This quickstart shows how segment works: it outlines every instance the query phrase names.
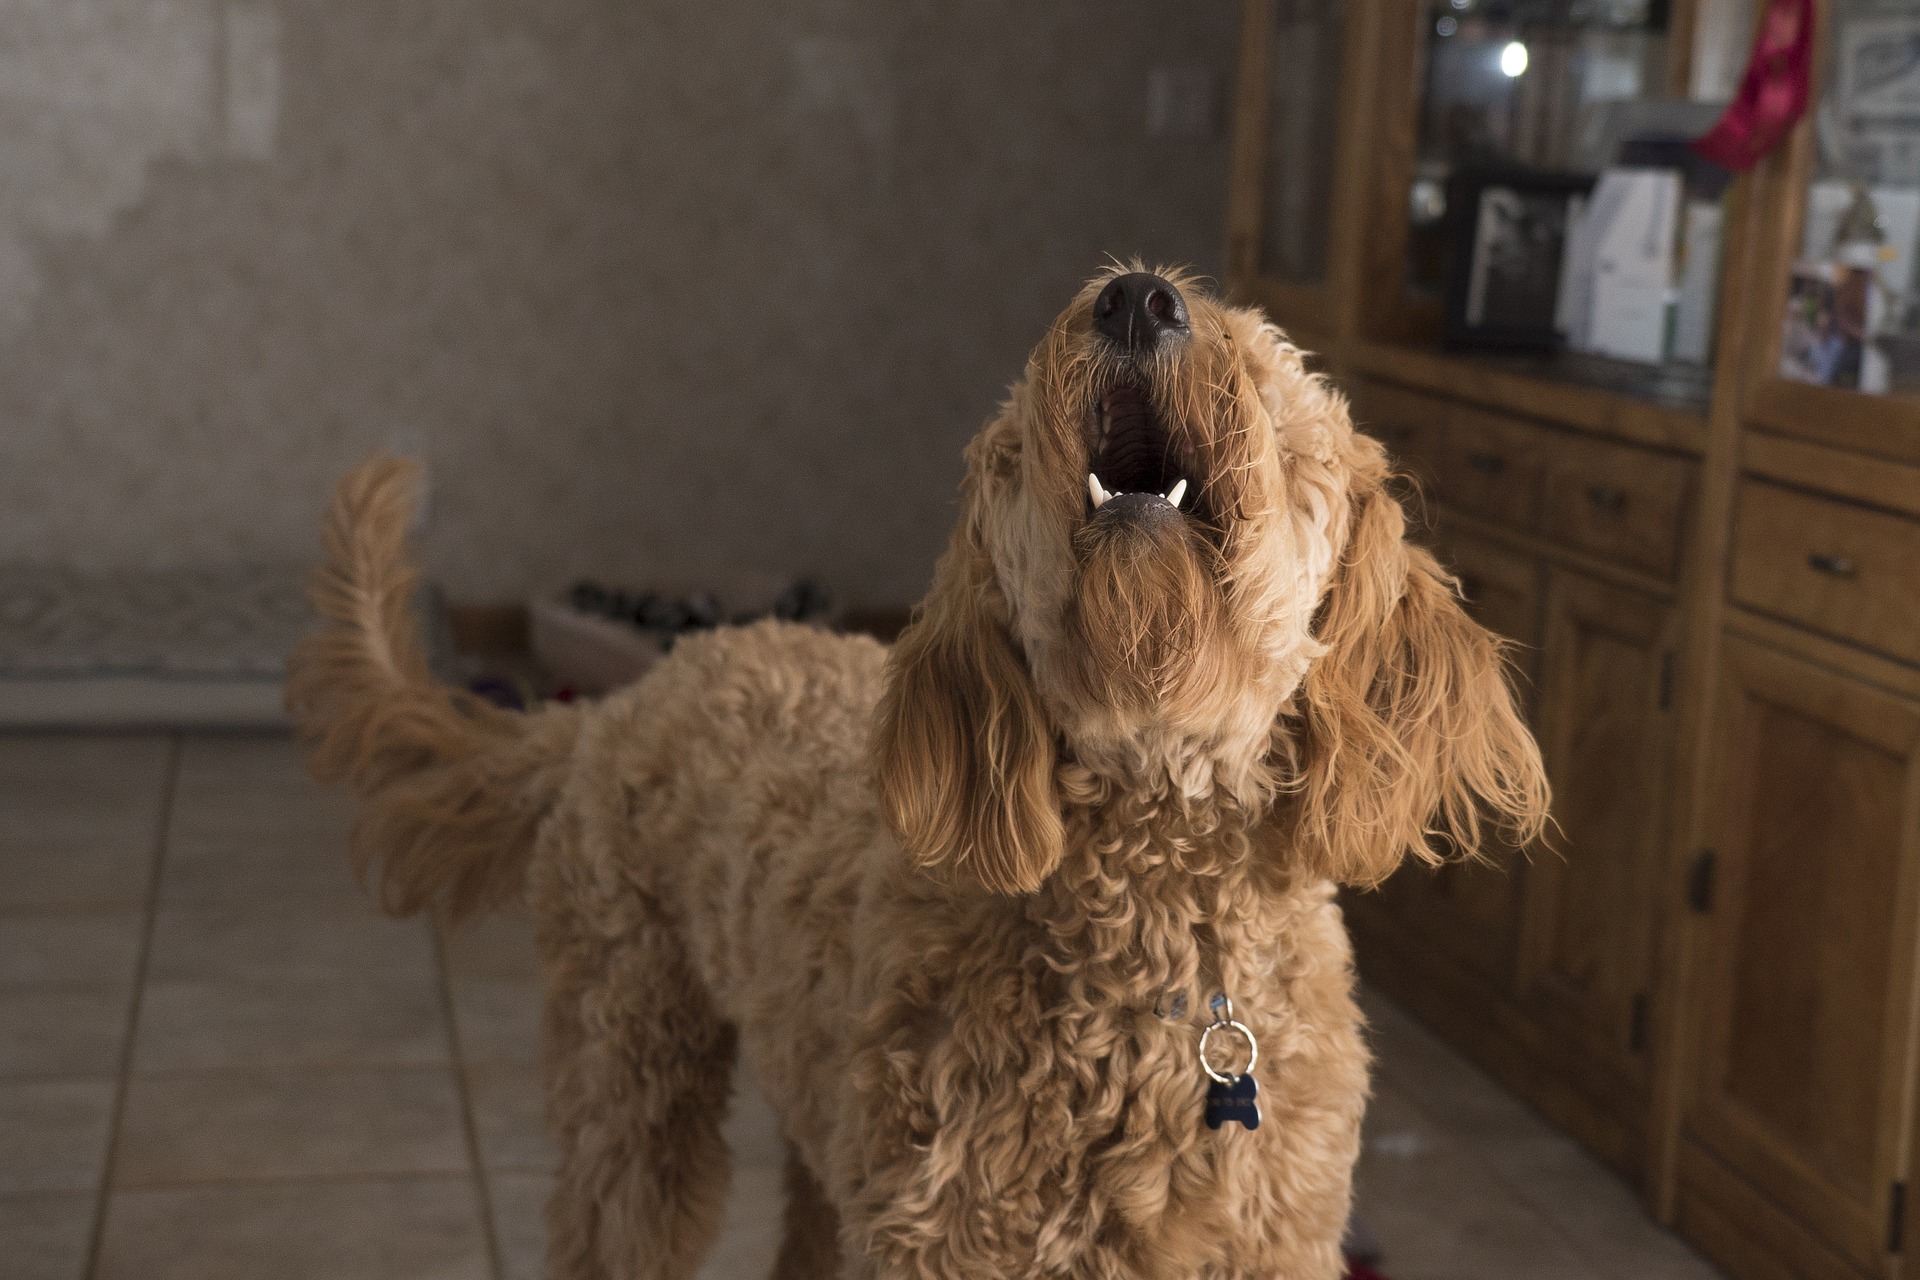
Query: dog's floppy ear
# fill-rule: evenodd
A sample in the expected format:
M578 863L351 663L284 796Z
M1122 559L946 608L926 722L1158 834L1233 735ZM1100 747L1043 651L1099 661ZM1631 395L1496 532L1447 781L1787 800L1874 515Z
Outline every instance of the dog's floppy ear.
M1305 676L1292 719L1296 795L1292 798L1302 852L1325 858L1319 870L1343 882L1371 885L1386 877L1407 853L1433 862L1441 856L1429 839L1441 835L1466 854L1478 851L1488 821L1519 844L1537 836L1547 818L1548 789L1536 744L1518 712L1499 642L1460 607L1453 581L1426 550L1406 544L1403 509L1384 485L1384 467L1377 443L1356 435L1352 516L1346 549L1321 605L1314 633L1326 647Z
M879 708L875 743L879 797L884 817L908 854L923 867L961 872L993 892L1012 894L1036 890L1062 858L1063 826L1054 781L1055 751L1051 729L1023 659L1007 630L1008 611L981 538L980 456L969 479L968 510L937 570L933 587L916 620L903 634L889 659L886 688Z

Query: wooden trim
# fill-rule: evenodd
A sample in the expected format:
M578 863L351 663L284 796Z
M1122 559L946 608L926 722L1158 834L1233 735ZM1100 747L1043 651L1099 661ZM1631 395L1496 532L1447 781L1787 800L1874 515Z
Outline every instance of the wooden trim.
M1372 154L1370 142L1380 128L1382 60L1377 55L1385 6L1377 0L1347 0L1341 73L1339 155L1336 164L1328 240L1327 300L1342 356L1359 331L1367 298L1364 255L1370 232L1372 210L1369 184Z
M1366 303L1355 336L1394 341L1432 340L1440 330L1440 308L1435 301L1409 298L1405 286L1405 257L1409 234L1408 195L1417 156L1425 5L1422 0L1378 0L1380 15L1375 59L1378 91L1374 96L1378 123L1369 142L1371 163L1365 195L1367 233L1360 246L1357 283Z
M1778 377L1781 321L1784 311L1789 269L1797 254L1804 213L1804 192L1813 157L1812 115L1819 101L1821 48L1816 47L1812 96L1815 105L1794 129L1783 146L1761 163L1750 180L1759 188L1759 216L1751 268L1759 285L1741 322L1758 330L1747 346L1748 375L1745 388L1748 414L1752 413L1755 397L1765 384L1782 382ZM1826 0L1816 0L1816 34L1825 33L1828 15Z
M1439 527L1467 533L1502 547L1542 559L1554 567L1596 579L1609 586L1636 592L1669 605L1676 599L1675 583L1618 563L1464 511L1436 501L1433 506Z
M1920 463L1920 402L1889 396L1873 396L1774 377L1766 378L1750 392L1747 418L1774 431L1905 463ZM1777 361L1778 333L1765 341L1773 350Z
M1669 11L1666 77L1666 92L1669 97L1684 99L1690 97L1692 71L1696 48L1700 0L1675 0Z
M1851 734L1892 756L1910 756L1920 744L1920 711L1910 699L1880 688L1861 688L1861 683L1833 670L1814 672L1815 679L1831 685L1825 688L1811 688L1808 681L1795 679L1812 663L1798 654L1749 640L1730 647L1722 665L1747 677L1743 690L1765 682L1769 701L1823 722L1842 720Z
M1741 451L1746 472L1797 487L1814 489L1915 517L1920 517L1920 466L1880 461L1787 437L1756 431L1747 434Z
M1340 79L1337 94L1338 135L1330 188L1324 280L1317 284L1286 281L1266 274L1261 257L1264 212L1273 0L1244 0L1229 195L1229 293L1235 300L1258 305L1300 345L1314 349L1336 365L1356 329L1364 295L1359 280L1359 260L1366 233L1369 147L1365 143L1375 125L1377 60L1374 56L1380 6L1367 0L1347 0L1342 19Z
M1725 224L1733 230L1724 247L1715 357L1715 375L1697 505L1682 567L1680 634L1677 662L1668 854L1662 876L1664 903L1683 902L1695 852L1707 842L1710 832L1715 700L1726 597L1727 564L1741 444L1739 403L1749 331L1745 321L1753 290L1752 262L1758 251L1756 185L1744 180L1729 193ZM1693 978L1704 943L1692 912L1668 911L1655 963L1665 980L1655 985L1650 1016L1650 1079L1648 1162L1644 1175L1647 1205L1657 1220L1672 1223L1678 1210L1680 1137L1698 1031L1688 1016Z
M1592 1096L1612 1096L1614 1109L1632 1124L1644 1159L1651 1058L1619 1037L1622 987L1612 981L1626 971L1642 993L1658 981L1656 962L1662 912L1645 874L1664 861L1667 838L1666 802L1671 786L1671 713L1660 703L1661 655L1670 651L1676 627L1675 610L1660 597L1595 581L1580 573L1550 572L1547 582L1537 735L1560 818L1581 805L1581 782L1595 769L1624 768L1609 781L1637 798L1629 828L1614 828L1598 847L1588 843L1578 825L1569 826L1567 846L1557 852L1552 836L1528 877L1516 958L1521 1007L1564 1048L1560 1068L1575 1086ZM1624 683L1612 667L1603 686L1596 686L1587 641L1644 655L1643 683ZM1594 929L1602 930L1609 961L1598 973L1563 962L1595 944ZM1597 739L1589 735L1596 690L1609 726ZM1634 872L1624 880L1594 873L1602 865ZM1594 740L1610 744L1606 763L1590 753ZM1597 797L1589 789L1583 802L1590 807Z
M1836 673L1903 697L1920 699L1920 670L1737 605L1728 604L1725 614L1727 632L1802 658Z
M1348 357L1352 367L1362 372L1511 412L1544 419L1616 439L1697 454L1703 451L1709 429L1705 418L1592 387L1509 371L1482 361L1419 347L1361 340L1354 345Z

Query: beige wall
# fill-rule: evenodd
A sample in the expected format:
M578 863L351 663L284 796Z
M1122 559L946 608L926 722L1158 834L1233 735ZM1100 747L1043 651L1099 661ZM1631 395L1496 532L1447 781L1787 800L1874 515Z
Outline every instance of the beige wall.
M817 572L865 604L917 597L949 524L959 448L995 402L1049 316L1107 253L1218 265L1224 224L1225 127L1205 139L1149 137L1145 89L1151 65L1210 67L1225 107L1235 3L641 2L637 0L41 0L0 10L0 557L99 567L306 557L331 478L380 443L426 454L435 487L425 555L456 597L500 600L575 575L705 574L734 565Z

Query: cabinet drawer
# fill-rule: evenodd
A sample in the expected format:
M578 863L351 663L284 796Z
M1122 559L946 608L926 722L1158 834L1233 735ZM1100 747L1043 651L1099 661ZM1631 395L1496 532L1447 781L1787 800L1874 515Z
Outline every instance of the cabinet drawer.
M1362 381L1350 387L1356 425L1385 444L1394 467L1416 478L1422 485L1431 488L1436 481L1443 429L1449 406L1443 401L1381 383Z
M1920 522L1750 480L1740 488L1731 593L1737 601L1909 661L1920 662Z
M1673 577L1678 563L1682 526L1692 482L1693 465L1685 460L1641 449L1570 437L1556 439L1547 459L1543 519L1545 533L1552 538L1666 577Z
M1435 549L1440 562L1458 578L1468 611L1479 623L1530 652L1539 645L1543 586L1541 565L1536 559L1470 536L1455 533L1444 536Z
M1457 405L1450 412L1441 455L1439 489L1446 503L1529 532L1537 528L1543 465L1543 430L1529 424Z

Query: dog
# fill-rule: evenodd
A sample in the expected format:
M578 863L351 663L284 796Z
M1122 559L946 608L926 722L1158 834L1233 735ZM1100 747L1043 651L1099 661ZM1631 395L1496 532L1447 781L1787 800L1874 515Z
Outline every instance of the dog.
M296 655L288 695L318 776L363 796L354 855L390 913L469 913L525 894L536 916L549 989L543 1031L550 1120L563 1150L549 1217L548 1273L559 1280L692 1277L716 1232L730 1176L721 1125L742 1048L789 1144L781 1280L1028 1277L1334 1280L1369 1075L1337 885L1376 884L1407 856L1432 860L1538 834L1549 795L1497 641L1463 612L1454 581L1406 533L1382 446L1354 429L1345 401L1262 315L1209 298L1190 275L1129 264L1090 280L1046 332L1003 406L968 447L959 522L925 599L895 645L772 621L684 638L645 678L595 704L503 711L434 682L413 636L404 543L416 480L410 463L379 456L340 483L313 596L331 624Z

